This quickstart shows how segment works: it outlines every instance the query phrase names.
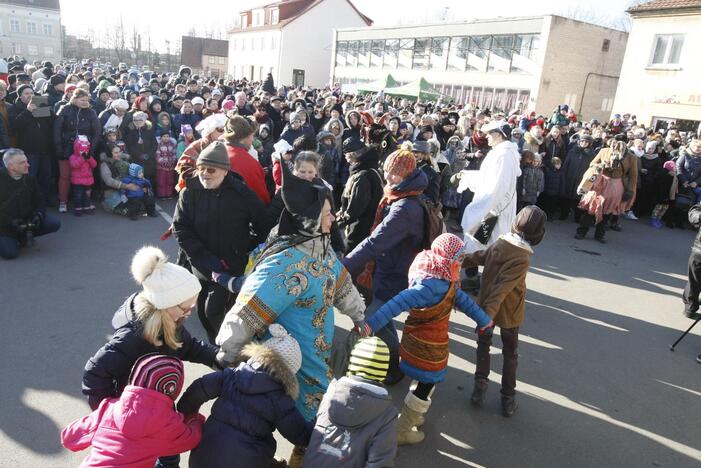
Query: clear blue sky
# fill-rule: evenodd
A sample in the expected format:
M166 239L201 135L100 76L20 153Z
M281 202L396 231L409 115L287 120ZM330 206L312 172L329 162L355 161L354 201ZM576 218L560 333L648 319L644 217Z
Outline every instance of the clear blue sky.
M202 3L159 0L120 0L113 2L88 2L81 0L61 0L63 22L68 34L86 35L91 32L95 41L118 22L121 14L125 28L129 33L135 26L142 34L142 48L146 48L146 35L150 33L153 49L163 50L165 40L171 40L171 52L182 36L193 28L199 36L211 32L226 39L225 31L237 20L239 11L255 6L271 3L272 0L244 0L240 1L210 0ZM366 0L354 0L355 7L375 21L375 25L407 24L438 21L444 16L449 20L506 16L527 16L551 13L569 16L588 16L593 22L606 23L618 23L624 16L625 9L638 0L592 0L585 2L574 0L547 0L539 2L519 0L501 0L497 2L470 0L439 0L432 2L424 0L392 0L388 1Z

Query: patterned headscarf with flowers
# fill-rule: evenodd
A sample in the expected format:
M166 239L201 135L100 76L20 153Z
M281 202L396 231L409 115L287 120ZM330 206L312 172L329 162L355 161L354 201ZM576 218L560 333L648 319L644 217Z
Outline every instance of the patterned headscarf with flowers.
M410 284L429 278L434 278L452 282L460 280L460 269L464 254L464 243L461 238L453 234L445 233L437 237L433 242L430 250L425 250L419 253L411 264L408 275Z

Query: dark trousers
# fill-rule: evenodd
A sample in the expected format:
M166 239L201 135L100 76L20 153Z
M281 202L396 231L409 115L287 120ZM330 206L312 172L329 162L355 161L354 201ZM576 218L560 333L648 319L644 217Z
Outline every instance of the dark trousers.
M683 300L686 312L697 312L699 308L699 296L701 293L701 254L693 252L689 255L688 266L688 280L683 292L682 300Z
M215 344L216 337L225 317L228 307L232 304L235 297L228 289L222 287L217 284L210 281L200 281L202 288L198 296L197 305L198 316L208 336L210 343Z
M155 200L153 196L149 194L141 198L129 198L127 202L127 206L128 214L131 217L136 216L143 211L145 211L149 214L155 212Z
M563 197L559 197L560 220L566 220L568 217L571 210L574 215L574 221L579 222L583 213L583 212L578 206L580 199L576 198L572 199Z
M27 158L30 165L29 172L32 175L36 178L41 192L45 199L49 196L51 184L52 166L51 156L46 154L26 153Z
M431 383L418 382L416 387L413 393L416 397L422 400L427 401L431 392L435 386L435 384Z
M15 237L5 236L0 236L0 257L8 260L16 258L19 255L20 243ZM59 231L61 224L59 220L49 214L46 214L41 224L40 228L33 232L34 237L37 237Z
M180 456L178 453L178 455L164 456L159 458L156 462L154 468L179 468Z
M73 203L73 208L76 210L83 209L87 209L90 207L91 201L90 203L91 188L90 186L80 185L72 185Z
M577 232L583 234L581 235L586 235L590 227L595 226L595 232L594 236L598 239L603 239L605 235L606 228L610 221L610 215L605 215L600 223L596 223L595 216L587 213L581 215L579 223L579 227L577 228Z
M519 327L505 329L501 327L500 332L502 343L502 349L503 361L501 394L504 396L514 396L516 384L516 373L518 361L518 354L517 352ZM475 380L488 381L488 377L490 372L490 351L493 335L480 334L478 338L477 356Z

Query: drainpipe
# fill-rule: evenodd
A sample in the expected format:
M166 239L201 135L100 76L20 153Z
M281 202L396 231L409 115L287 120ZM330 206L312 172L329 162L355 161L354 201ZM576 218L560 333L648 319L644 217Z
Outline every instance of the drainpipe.
M583 110L583 105L586 91L588 82L590 76L596 76L606 78L619 79L620 76L609 75L593 72L589 72L586 76L579 107L580 113L580 117Z

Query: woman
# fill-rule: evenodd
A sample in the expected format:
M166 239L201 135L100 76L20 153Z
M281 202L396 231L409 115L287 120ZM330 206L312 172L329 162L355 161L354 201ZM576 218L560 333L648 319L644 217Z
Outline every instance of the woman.
M408 286L408 270L416 254L421 250L424 239L424 210L419 198L428 185L428 180L424 172L416 167L416 159L411 151L400 149L388 157L384 165L384 170L387 181L382 198L376 212L370 235L353 249L343 260L344 265L359 284L373 291L374 298L364 314L369 317L386 302ZM402 380L403 375L399 368L398 352L399 348L399 340L394 326L391 322L376 333L390 348L390 368L386 381L389 385Z
M186 180L186 189L181 190L173 218L172 228L179 245L178 263L190 269L200 282L202 290L197 301L199 318L207 332L210 341L214 342L231 299L231 292L216 281L221 275L225 278L242 276L248 260L248 253L267 236L268 230L265 215L265 208L256 195L245 184L242 177L230 170L226 147L222 142L215 141L202 151L197 158L197 176ZM251 235L251 225L257 237Z
M90 152L93 157L102 133L100 123L94 110L90 108L90 94L81 89L75 89L69 103L60 109L54 122L53 131L53 141L56 156L58 160L59 172L58 192L59 200L59 212L63 213L67 212L67 204L70 187L70 166L68 158L73 153L73 143L79 134L87 137L91 146Z
M534 155L537 154L544 153L545 151L543 132L542 128L536 125L532 127L529 131L524 134L524 143L522 146L522 151L531 151Z
M234 361L242 347L256 335L264 336L270 324L279 323L299 342L302 354L302 366L296 375L301 390L295 404L307 421L314 420L320 402L328 386L331 373L327 363L330 356L334 332L334 307L351 318L358 325L363 326L363 303L348 274L331 248L329 236L334 219L331 207L331 193L325 185L295 177L283 163L282 198L285 204L277 229L273 231L258 257L252 272L247 277L234 306L227 314L217 339L222 348L218 356L224 362ZM300 457L299 449L292 456Z
M122 123L129 107L127 101L123 99L115 99L110 103L108 108L99 114L99 119L102 129L105 130L109 128L121 128Z
M585 210L586 214L581 217L575 238L583 239L591 226L595 225L595 240L601 243L605 243L605 234L606 224L611 216L617 216L630 209L634 201L634 195L636 191L638 175L638 163L635 156L628 149L625 141L618 139L612 139L608 147L601 150L590 164L590 168L594 169L598 174L589 192L585 194L579 204L579 208ZM588 178L588 173L583 177Z
M167 262L167 258L161 250L154 247L144 247L135 254L131 266L132 274L143 290L130 296L117 311L111 321L116 333L86 363L83 376L82 391L87 396L90 407L95 410L103 399L119 396L124 388L134 362L143 355L153 353L178 357L183 360L200 363L210 366L218 366L216 359L217 348L190 336L182 324L190 315L201 286L193 275L180 266Z
M107 144L105 152L101 154L101 160L99 166L100 177L104 186L102 206L106 211L123 216L127 216L128 212L126 203L121 200L121 190L138 190L139 186L132 183L126 184L121 181L122 178L117 167L119 158L124 154L117 145Z
M156 142L153 124L148 119L148 115L144 112L138 111L132 114L131 121L126 126L122 125L122 134L131 162L141 165L144 170L144 176L151 181L152 184L155 183L156 167L156 160L155 156L156 148Z

